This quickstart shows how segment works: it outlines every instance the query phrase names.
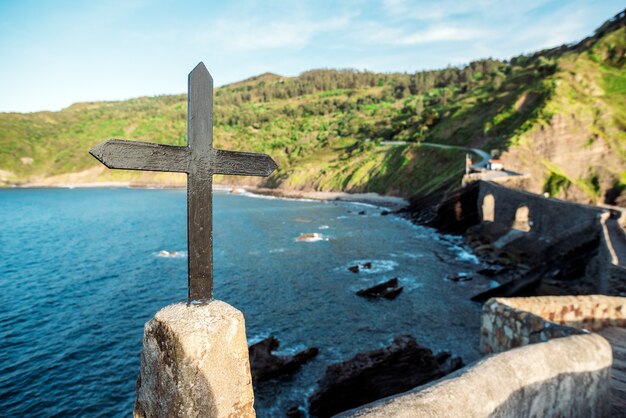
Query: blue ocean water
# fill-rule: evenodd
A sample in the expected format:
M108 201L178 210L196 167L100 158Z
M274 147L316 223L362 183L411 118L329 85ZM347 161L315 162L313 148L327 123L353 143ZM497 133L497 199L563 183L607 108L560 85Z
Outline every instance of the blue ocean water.
M186 299L186 257L159 257L159 251L186 251L186 199L184 190L100 189L0 189L0 416L130 416L132 412L136 378L139 371L143 326L162 306ZM354 204L280 200L219 193L214 196L215 296L244 312L248 339L251 343L275 334L282 343L279 353L290 353L311 346L320 347L320 355L294 375L255 385L255 407L259 416L281 416L292 404L303 403L328 364L348 358L361 351L384 346L396 335L411 334L433 350L449 350L470 362L478 358L479 306L469 301L468 296L491 285L480 279L462 283L446 282L445 275L480 268L457 241L393 216L380 216L380 209ZM406 289L395 301L368 301L353 295L356 290L396 276ZM356 274L347 271L349 265L370 261L373 269ZM295 242L300 233L320 233L324 239L313 242Z

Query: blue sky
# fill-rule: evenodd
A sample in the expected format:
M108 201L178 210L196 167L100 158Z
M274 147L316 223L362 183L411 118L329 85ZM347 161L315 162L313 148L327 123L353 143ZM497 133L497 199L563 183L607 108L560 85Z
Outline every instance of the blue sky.
M200 61L204 61L218 86L268 71L286 75L296 75L311 68L353 68L370 70L411 72L460 64L484 57L503 58L579 40L624 8L623 0L534 0L416 1L404 0L228 1L116 0L68 1L0 0L0 112L58 110L78 101L117 100L140 96L186 92L186 74Z

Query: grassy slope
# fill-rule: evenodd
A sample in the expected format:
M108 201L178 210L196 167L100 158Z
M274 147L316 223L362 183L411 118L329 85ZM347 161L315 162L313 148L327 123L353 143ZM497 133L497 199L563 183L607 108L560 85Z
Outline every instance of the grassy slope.
M470 64L462 70L418 73L423 82L415 87L407 74L359 74L324 71L288 78L267 74L217 89L214 141L216 147L272 154L281 168L262 184L272 187L313 190L374 191L386 194L408 196L458 184L464 167L463 151L419 147L421 141L505 150L515 168L534 173L533 191L544 191L578 200L599 200L609 189L626 187L624 132L626 124L624 56L624 30L623 23L601 38L590 41L581 49L553 51L515 58L508 62L489 61ZM107 138L114 137L180 145L186 142L186 95L137 98L129 101L76 104L62 111L25 114L0 113L0 183L20 183L69 172L79 172L98 165L87 153L90 147ZM569 153L602 155L601 159L583 157L583 166L570 171L566 149L543 147L540 132L558 126L558 116L574 114L576 122L569 131L585 131L585 143L569 146ZM92 169L80 181L118 180L167 183L173 181L170 175ZM551 131L551 141L569 140L567 127ZM403 146L381 146L383 139L406 140L411 144ZM333 84L326 79L340 75L340 81Z

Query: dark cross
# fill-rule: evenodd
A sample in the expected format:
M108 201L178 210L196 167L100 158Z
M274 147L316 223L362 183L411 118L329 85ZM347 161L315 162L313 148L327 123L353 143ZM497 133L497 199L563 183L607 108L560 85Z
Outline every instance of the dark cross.
M188 76L188 146L176 146L112 139L102 142L90 150L90 154L110 169L122 169L187 173L188 239L188 297L190 301L203 301L211 299L213 286L212 255L212 178L213 174L268 176L278 167L269 155L221 150L212 148L213 88L213 80L203 63L199 63Z

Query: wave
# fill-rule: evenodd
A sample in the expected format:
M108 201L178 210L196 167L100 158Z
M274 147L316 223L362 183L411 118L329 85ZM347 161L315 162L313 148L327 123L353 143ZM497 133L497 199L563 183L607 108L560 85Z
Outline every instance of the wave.
M355 260L341 267L336 268L335 270L348 271L348 268L357 265L359 266L359 273L370 274L375 274L389 272L395 270L399 263L393 260L375 260L361 259L359 260ZM363 267L369 263L371 263L371 267L367 268Z
M157 253L154 253L154 256L162 258L186 258L187 256L187 251L172 251L162 250Z

